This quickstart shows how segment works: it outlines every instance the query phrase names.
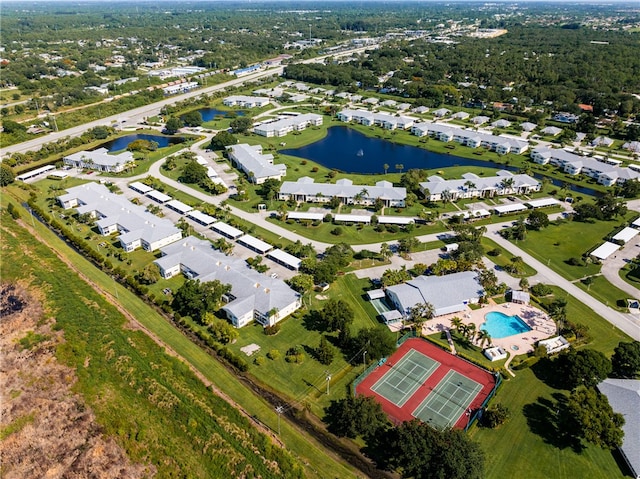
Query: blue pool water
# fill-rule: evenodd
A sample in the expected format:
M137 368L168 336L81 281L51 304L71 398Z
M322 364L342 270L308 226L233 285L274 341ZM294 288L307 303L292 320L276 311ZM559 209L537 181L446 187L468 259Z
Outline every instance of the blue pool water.
M531 329L521 318L516 315L512 316L508 316L500 312L490 312L485 315L485 323L481 324L481 329L488 331L492 338L497 339L506 337L530 331Z

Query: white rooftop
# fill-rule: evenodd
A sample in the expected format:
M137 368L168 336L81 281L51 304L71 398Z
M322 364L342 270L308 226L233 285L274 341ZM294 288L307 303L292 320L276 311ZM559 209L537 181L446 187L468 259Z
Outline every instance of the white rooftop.
M142 194L146 194L154 189L140 182L133 182L128 186L132 189Z
M537 208L556 205L560 204L561 203L557 200L553 198L543 198L541 199L527 201L526 205L527 204L533 208Z
M341 222L348 222L367 223L371 223L371 216L367 215L342 214L336 214L334 217L334 221Z
M636 229L628 227L625 227L625 228L615 235L612 239L615 240L620 240L626 243L627 242L634 238L640 231Z
M288 218L296 220L322 220L326 216L322 213L304 212L291 212L287 214Z
M182 214L185 214L189 212L194 209L192 207L174 199L174 200L169 201L164 205L179 212Z
M504 214L509 213L526 210L528 208L524 205L522 204L510 204L508 205L501 205L494 207L495 211L499 214Z
M197 210L191 210L187 215L187 217L204 225L208 226L217 221L216 218L201 212Z
M297 270L300 266L302 260L280 249L276 249L267 253L267 257L289 266Z
M156 190L152 190L148 192L147 191L146 196L157 202L161 203L165 203L173 199L169 196L163 193Z
M603 260L607 258L612 254L619 250L620 246L614 243L609 242L605 242L593 251L591 254L597 258Z
M240 230L226 223L220 221L214 224L211 228L213 230L224 235L235 239L243 235L243 231Z
M257 238L247 234L248 235L244 235L237 239L237 242L246 245L255 250L261 253L264 253L274 248L273 246Z

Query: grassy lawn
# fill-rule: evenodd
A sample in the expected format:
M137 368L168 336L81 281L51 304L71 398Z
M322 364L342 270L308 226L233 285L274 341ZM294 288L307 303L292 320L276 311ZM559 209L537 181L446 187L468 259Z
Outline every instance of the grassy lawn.
M119 443L124 444L134 460L157 460L162 478L173 474L197 477L205 477L218 469L216 464L209 465L211 456L203 457L194 434L201 434L204 441L213 434L212 428L218 421L203 416L196 404L204 403L217 414L226 415L226 420L243 421L234 410L208 392L181 362L167 356L141 332L122 327L125 319L52 256L51 247L60 251L91 281L115 296L123 307L210 381L273 430L277 430L278 418L271 406L254 395L214 359L182 335L153 309L74 252L42 225L35 223L35 227L50 247L38 242L21 229L10 226L16 236L6 235L11 248L4 251L3 278L30 277L32 281L46 288L70 346L62 352L66 361L76 364L80 380L77 387L88 400L108 434L116 435ZM293 455L310 466L304 470L309 477L325 477L319 471L332 470L339 477L354 477L352 470L326 453L316 442L301 433L286 421L281 421L281 437ZM144 387L137 389L128 385L131 381L146 384L155 379L180 398L180 412L169 414L143 402L154 395ZM112 337L116 342L117 354L134 358L127 377L120 377L114 365L104 363ZM167 458L175 457L175 451L180 451L180 466L186 468L180 472L174 461L166 462ZM195 431L183 429L184 418L193 418ZM253 435L257 434L244 422L241 428ZM2 200L4 207L11 196L4 194ZM186 394L191 394L189 401L181 399ZM221 472L222 476L236 476L228 472ZM28 213L19 207L24 219ZM159 369L149 367L154 363L158 365Z
M585 223L570 221L564 221L559 224L551 223L548 227L538 231L529 231L525 240L516 242L519 247L526 251L540 261L549 265L554 270L567 279L574 280L595 274L600 271L600 265L594 264L589 264L585 266L574 266L567 263L570 258L579 258L599 245L608 234L625 221L625 217L610 221L596 221L592 223ZM636 214L629 213L627 219Z
M627 306L626 299L629 298L629 295L609 282L603 275L593 276L593 281L590 285L586 285L580 281L574 283L604 304L612 307L617 310L627 312Z
M633 263L629 263L619 270L619 274L622 279L631 285L637 288L640 288L640 265Z
M511 264L511 259L512 257L510 253L506 252L496 243L492 240L486 237L482 237L481 242L482 246L485 248L485 252L496 249L500 249L502 251L500 255L496 256L487 256L492 262L503 269L507 265ZM509 273L512 276L520 278L523 277L528 277L537 274L537 270L524 263L523 268L524 272L520 275Z
M292 316L281 323L281 329L276 335L270 336L265 335L260 325L250 325L240 330L240 338L229 348L244 357L239 348L256 343L261 349L250 358L263 357L265 362L261 365L251 363L249 372L268 386L283 392L294 401L307 406L317 415L322 417L324 408L332 400L344 397L348 392L349 385L362 370L360 365L352 366L337 347L334 362L326 367L313 358L313 349L317 348L322 333L310 328L307 318L308 310L302 314ZM312 293L305 301L310 309L321 309L327 299L341 299L350 305L354 313L354 318L351 329L353 334L364 328L379 328L385 331L389 330L376 319L376 312L369 302L364 300L364 292L371 287L369 279L359 279L350 273L340 277L331 286L329 290L321 294ZM303 348L305 357L302 363L290 363L285 360L285 353L291 346L299 346ZM265 357L270 350L278 350L281 356L275 360ZM330 395L326 395L326 378L328 372L331 376ZM328 338L337 336L333 332Z
M474 427L470 430L470 436L480 444L487 457L486 479L501 479L506 477L570 479L582 477L609 479L624 477L611 452L591 445L579 453L564 445L556 443L553 429L547 425L550 415L556 411L548 406L554 402L552 394L563 393L550 387L538 378L530 368L517 372L517 376L504 382L497 394L496 401L508 407L511 412L511 419L496 430Z

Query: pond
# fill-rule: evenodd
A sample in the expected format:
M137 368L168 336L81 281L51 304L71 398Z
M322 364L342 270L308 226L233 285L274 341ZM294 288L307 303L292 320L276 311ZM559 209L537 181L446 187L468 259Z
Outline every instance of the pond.
M215 108L203 108L203 109L196 110L201 114L202 118L205 122L214 120L218 116L227 117L240 116L244 116L245 112L243 111L227 111L219 110Z
M402 165L403 172L413 168L426 169L436 169L457 166L467 166L486 167L518 171L519 167L483 160L459 157L455 155L436 153L414 146L396 144L387 140L369 137L357 131L345 126L336 126L328 129L326 137L314 143L294 149L284 149L279 153L308 159L328 168L350 173L369 174L384 174L384 164L389 165L389 172L397 171L396 165ZM598 195L596 191L589 188L571 185L570 190L589 195ZM563 182L557 180L552 180L554 185L561 187ZM542 179L542 175L534 174L537 178Z
M185 139L182 137L175 137L144 134L131 134L104 143L95 148L106 148L110 152L120 151L126 149L129 144L137 140L142 140L153 141L157 143L159 148L168 147L166 146L182 143Z

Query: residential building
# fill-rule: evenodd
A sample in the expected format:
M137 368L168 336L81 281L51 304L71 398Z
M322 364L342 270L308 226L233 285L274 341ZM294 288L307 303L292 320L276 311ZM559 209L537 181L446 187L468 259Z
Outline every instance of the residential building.
M530 132L537 128L537 124L530 122L524 122L520 124L520 126L524 132Z
M168 86L162 89L165 95L170 95L182 93L185 93L199 87L199 82L183 82Z
M420 188L424 195L432 201L447 199L454 201L462 198L489 197L512 194L527 194L540 190L542 184L537 180L526 174L514 174L506 170L499 170L494 177L481 177L472 173L463 174L461 179L446 180L438 176L430 176L426 182L420 183Z
M463 120L468 119L470 115L469 114L469 113L462 111L456 113L451 116L452 119Z
M620 184L630 179L636 179L640 178L640 173L634 169L611 164L592 158L580 156L562 149L554 149L542 146L534 149L531 153L531 159L538 164L551 164L559 167L565 172L572 175L583 174L589 177L596 179L598 183L607 186L611 186L615 184Z
M293 131L301 131L311 126L318 126L322 125L323 121L322 115L309 113L291 117L283 118L275 121L263 123L254 127L254 132L259 135L267 137L282 137Z
M473 271L466 271L442 276L420 276L405 283L388 287L385 292L388 299L406 319L409 315L412 308L419 304L431 304L434 309L434 317L463 311L467 309L467 305L477 303L480 297L484 296L484 290L479 282L477 273Z
M127 165L134 161L133 153L128 151L122 152L116 155L110 155L105 147L92 151L81 151L65 156L63 159L64 164L74 167L81 168L85 168L104 172L117 173L123 171Z
M555 137L556 136L560 134L563 130L560 128L552 126L549 126L542 129L541 132L543 135L547 135Z
M386 207L404 207L406 196L406 187L394 187L392 183L387 181L378 181L375 186L363 185L354 185L350 179L339 179L335 184L323 183L315 183L313 178L303 177L294 182L286 181L282 183L279 193L279 199L285 201L292 199L298 202L327 203L334 197L338 198L343 204L372 206L377 199L381 199Z
M214 249L210 242L190 236L174 244L162 248L162 257L154 262L159 268L162 277L167 279L182 273L188 278L204 282L216 280L231 286L231 292L223 298L226 303L221 309L235 327L240 328L254 320L265 326L272 326L301 307L301 297L280 279L270 277L249 268L245 261L222 253Z
M594 147L599 147L597 146L606 147L610 147L614 144L614 140L608 137L604 136L598 136L592 141L590 145Z
M101 235L106 236L119 232L119 240L124 250L129 252L141 247L147 251L152 252L177 241L182 238L181 230L174 226L172 222L158 217L146 211L144 207L133 204L124 197L110 192L104 185L92 182L68 189L66 194L57 198L64 209L75 208L78 214L89 214L92 218L96 218L96 225Z
M249 108L262 107L267 105L271 102L270 98L266 97L250 96L239 95L237 96L230 96L224 99L223 102L224 105L230 107L237 106L243 108Z
M400 129L407 129L413 126L416 119L408 116L396 115L384 112L370 112L366 110L360 110L344 109L337 114L338 119L345 122L355 121L366 126L371 126L375 125L389 130Z
M273 165L273 155L269 154L262 154L262 145L237 144L227 148L229 158L235 163L236 167L246 173L251 182L258 184L262 184L268 179L274 179L281 180L286 174L286 165L282 164Z
M417 136L432 136L442 141L446 142L455 141L466 146L473 148L484 147L501 154L506 154L510 153L521 154L528 149L529 145L528 141L502 135L495 135L487 133L478 132L473 129L466 129L454 126L437 123L421 123L412 126L411 133Z

